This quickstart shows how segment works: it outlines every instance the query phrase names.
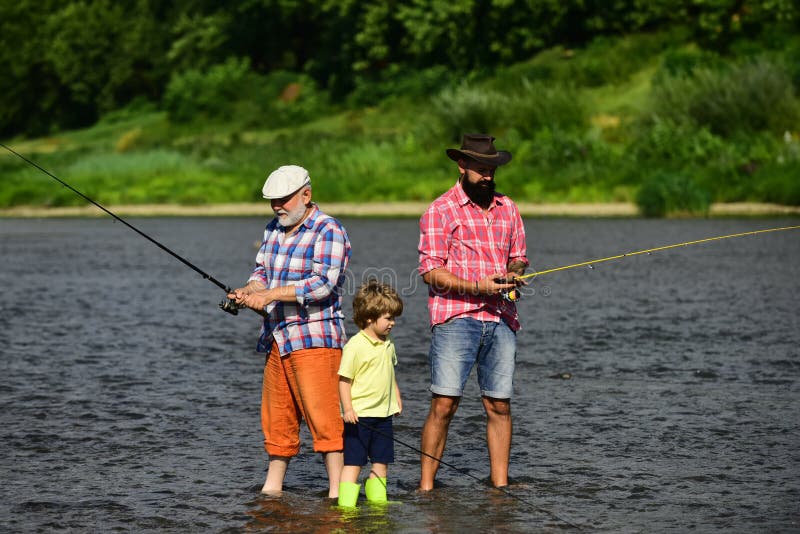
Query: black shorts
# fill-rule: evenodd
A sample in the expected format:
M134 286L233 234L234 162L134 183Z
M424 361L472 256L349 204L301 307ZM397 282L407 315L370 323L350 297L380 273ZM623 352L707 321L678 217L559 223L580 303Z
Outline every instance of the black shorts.
M394 463L394 454L392 422L392 417L364 417L359 419L359 423L344 423L344 464L354 466L365 466L368 462L385 464Z

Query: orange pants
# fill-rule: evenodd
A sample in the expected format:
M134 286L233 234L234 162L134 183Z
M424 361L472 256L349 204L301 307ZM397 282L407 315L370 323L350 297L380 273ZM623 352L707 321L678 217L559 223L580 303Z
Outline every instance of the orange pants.
M292 457L298 454L300 445L299 435L301 419L305 419L313 439L314 452L334 452L343 450L343 421L341 416L338 389L338 373L342 350L330 348L314 348L295 351L284 357L280 355L274 342L272 348L266 359L262 385L261 422L265 440L265 449L270 456Z

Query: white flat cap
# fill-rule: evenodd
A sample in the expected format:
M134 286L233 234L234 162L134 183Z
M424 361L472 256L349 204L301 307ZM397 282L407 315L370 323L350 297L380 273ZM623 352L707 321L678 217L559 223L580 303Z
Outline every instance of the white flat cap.
M308 172L305 168L295 165L287 165L280 167L271 173L266 180L262 189L263 198L268 199L277 199L286 197L297 191L301 188L310 184L310 177Z

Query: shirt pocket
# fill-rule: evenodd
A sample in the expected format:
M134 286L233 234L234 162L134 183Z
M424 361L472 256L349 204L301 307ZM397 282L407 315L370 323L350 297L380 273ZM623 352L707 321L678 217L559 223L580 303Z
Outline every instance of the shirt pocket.
M480 240L477 234L466 225L462 224L455 228L452 238L450 253L451 257L457 261L462 262L473 262L478 260L480 256L480 250L483 245Z
M297 282L309 277L313 271L313 258L311 254L299 255L295 253L287 258L289 260L283 265L284 274L283 279L290 282Z

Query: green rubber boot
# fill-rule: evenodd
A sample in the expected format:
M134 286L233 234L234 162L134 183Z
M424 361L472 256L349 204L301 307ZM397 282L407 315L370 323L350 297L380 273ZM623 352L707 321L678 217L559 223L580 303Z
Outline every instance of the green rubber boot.
M384 477L374 477L368 479L365 483L365 492L368 501L374 503L387 503L387 489L386 491L387 479Z
M359 496L361 485L357 483L345 482L340 482L339 486L338 505L342 507L355 508Z

